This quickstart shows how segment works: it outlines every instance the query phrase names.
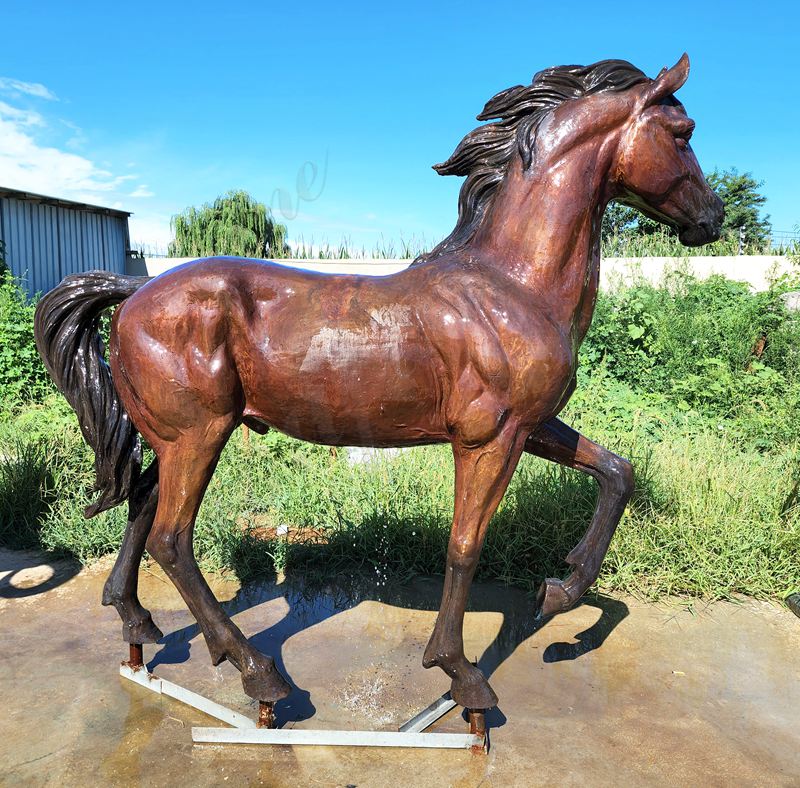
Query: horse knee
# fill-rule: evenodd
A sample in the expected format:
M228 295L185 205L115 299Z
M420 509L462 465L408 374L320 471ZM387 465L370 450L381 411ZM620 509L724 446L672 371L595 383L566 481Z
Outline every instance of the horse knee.
M633 466L628 460L622 457L612 454L604 470L604 475L608 489L612 493L617 497L627 501L633 493L635 488L635 482Z
M116 571L112 570L104 585L101 602L105 606L120 604L124 599L124 588L122 582L118 579Z
M449 568L460 573L468 572L474 569L477 563L480 553L480 544L476 542L474 535L470 534L465 537L452 539L448 547L448 551L447 556Z
M177 542L174 533L170 531L165 532L155 528L148 537L146 545L148 551L162 567L169 566L174 566L178 560L178 555Z

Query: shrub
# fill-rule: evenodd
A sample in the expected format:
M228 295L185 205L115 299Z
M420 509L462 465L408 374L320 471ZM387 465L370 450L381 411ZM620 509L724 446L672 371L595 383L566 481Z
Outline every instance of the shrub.
M53 389L35 346L33 327L35 301L30 300L17 281L9 272L0 272L0 401L5 408L10 404L33 400L37 401Z
M763 447L800 439L800 316L787 311L777 285L765 292L752 293L748 286L716 275L701 281L685 271L673 271L660 288L643 281L599 297L595 319L581 352L585 365L595 373L601 365L610 376L648 394L661 394L667 402L685 411L694 409L709 419L729 420L722 428Z

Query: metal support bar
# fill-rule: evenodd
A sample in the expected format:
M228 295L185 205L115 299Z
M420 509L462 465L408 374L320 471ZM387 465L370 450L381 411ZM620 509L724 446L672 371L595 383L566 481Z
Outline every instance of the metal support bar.
M486 730L485 709L468 709L468 716L470 727L470 733L476 736L481 742L473 746L472 751L476 753L484 751L488 748L488 742L486 734Z
M156 693L176 699L238 729L256 729L256 723L250 719L238 713L171 682L148 673L144 667L134 670L126 663L122 663L120 667L120 675Z
M143 644L131 643L129 645L129 664L131 668L136 669L143 667Z
M124 661L120 667L120 675L155 693L176 699L234 727L231 728L192 727L192 740L197 743L234 744L270 744L425 748L470 749L474 752L481 751L486 743L482 725L483 715L471 717L471 734L442 733L422 733L423 730L457 705L447 694L403 725L399 731L345 731L290 729L274 729L269 726L274 724L273 703L260 703L258 728L257 723L198 694L149 673L144 666L137 668Z
M248 729L212 728L192 727L192 740L197 743L233 744L306 745L431 748L468 749L484 746L482 737L471 734L401 732L387 731L346 731L260 728Z
M274 703L266 701L259 701L259 712L257 724L257 728L265 728L272 729L276 727L276 723L274 711Z
M446 693L425 709L399 727L399 732L422 732L447 713L457 705L448 692Z

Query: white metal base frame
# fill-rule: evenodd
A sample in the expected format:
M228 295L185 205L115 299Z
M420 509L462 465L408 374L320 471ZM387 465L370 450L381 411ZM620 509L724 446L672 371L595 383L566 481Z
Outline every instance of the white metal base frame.
M456 702L446 693L425 709L398 728L400 732L422 732L456 706Z
M428 748L483 750L486 738L480 734L423 733L424 730L457 705L447 694L400 727L399 731L348 731L258 728L254 721L189 690L147 672L145 667L134 668L123 662L120 667L121 676L153 692L173 698L232 726L232 728L192 727L192 740L197 743L232 744L309 745Z
M483 746L483 737L471 734L398 732L390 731L348 731L256 728L251 729L216 728L192 727L192 737L194 742L203 743L297 745L356 746L379 747L433 748L456 749L469 749Z
M127 663L122 663L120 667L120 675L158 694L165 695L180 701L238 729L256 729L256 722L240 714L187 689L149 673L145 667L133 668Z

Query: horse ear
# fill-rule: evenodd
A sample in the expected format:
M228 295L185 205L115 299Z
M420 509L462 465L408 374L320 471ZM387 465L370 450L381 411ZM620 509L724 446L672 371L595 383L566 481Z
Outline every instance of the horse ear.
M672 95L680 89L688 78L690 67L688 55L684 53L676 64L670 69L663 68L657 77L649 84L643 94L643 107L651 106L659 102L668 96Z

